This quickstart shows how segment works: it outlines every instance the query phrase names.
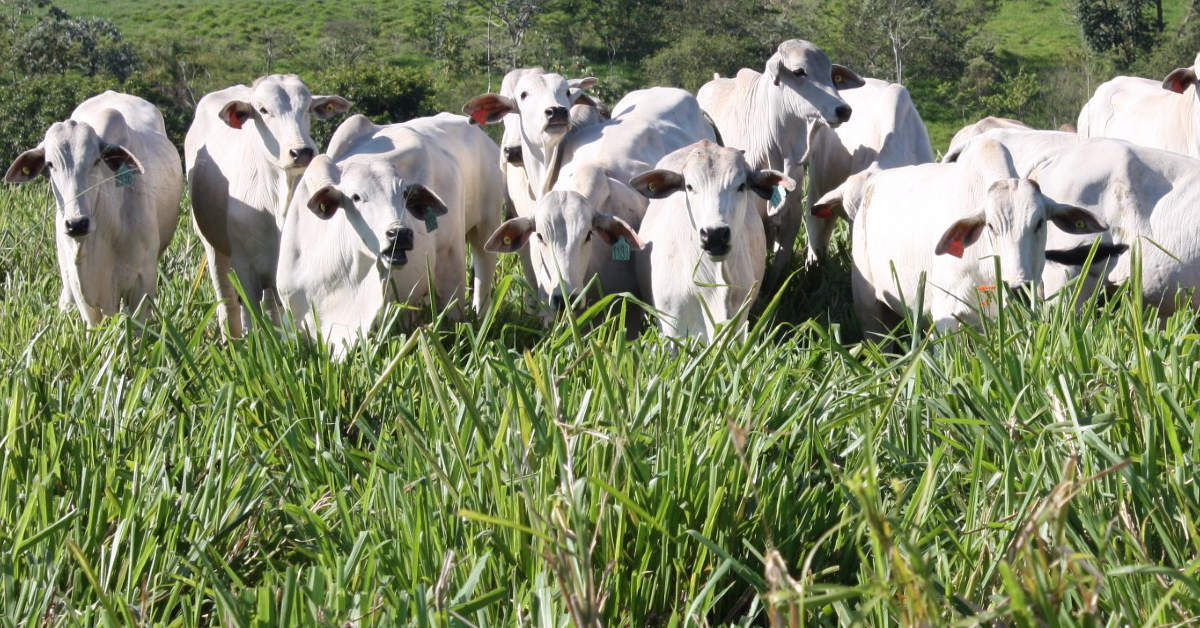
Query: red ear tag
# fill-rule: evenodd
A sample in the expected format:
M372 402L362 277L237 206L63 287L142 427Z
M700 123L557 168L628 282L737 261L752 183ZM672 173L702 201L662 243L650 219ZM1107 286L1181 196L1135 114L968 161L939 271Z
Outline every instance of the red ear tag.
M240 114L235 110L233 110L230 115L230 121L232 128L239 130L242 129L243 121Z
M965 248L962 243L961 239L955 239L947 246L947 252L957 258L962 258L964 253Z
M488 116L488 111L483 108L477 108L471 115L472 120L477 124L481 126L486 125Z
M833 218L833 213L831 207L827 205L819 205L814 208L813 215L818 218L827 219Z

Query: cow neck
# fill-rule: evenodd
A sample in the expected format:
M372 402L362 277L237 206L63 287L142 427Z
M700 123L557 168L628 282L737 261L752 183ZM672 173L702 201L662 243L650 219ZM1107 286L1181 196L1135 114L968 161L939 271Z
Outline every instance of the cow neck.
M766 115L752 120L740 120L739 124L747 125L744 136L748 138L747 155L751 167L756 169L771 168L786 172L788 168L796 166L807 152L807 126L803 118L790 110L787 104L788 99L782 90L788 89L775 84L765 72L756 78L751 100L751 106L748 111L765 111ZM788 128L798 122L806 125L805 133L796 135L804 139L805 147L788 147L785 142L789 135ZM793 151L801 154L792 155Z
M525 168L527 175L529 187L534 196L534 201L539 200L550 190L561 164L561 153L562 139L557 143L551 151L548 159L543 146L534 143L525 133L522 128L522 149L525 155Z

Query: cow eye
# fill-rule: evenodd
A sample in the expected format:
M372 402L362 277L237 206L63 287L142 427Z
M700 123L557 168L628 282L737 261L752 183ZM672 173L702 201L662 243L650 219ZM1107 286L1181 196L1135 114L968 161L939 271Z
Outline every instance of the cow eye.
M795 70L794 69L793 74L798 77L802 77L806 76L806 72L803 68L799 68Z
M1039 219L1035 227L1035 231L1040 231L1043 227L1045 223L1044 219Z
M740 192L744 192L745 190L745 183L743 183L738 187L737 191Z
M592 239L592 232L589 231L586 235L585 238L585 243L590 243Z
M544 238L543 237L541 233L535 232L535 236L537 237L538 241L544 244L545 242Z
M522 92L520 95L520 99L523 100L524 100L527 98L528 94L528 92Z
M362 200L360 195L358 194L353 194L351 197L354 202L358 202Z
M685 187L686 191L691 192L693 192L694 191L692 186L689 184L688 183Z
M266 115L268 112L265 107L260 107L258 111L262 114Z
M47 169L53 169L53 163L48 161L44 163L44 167Z

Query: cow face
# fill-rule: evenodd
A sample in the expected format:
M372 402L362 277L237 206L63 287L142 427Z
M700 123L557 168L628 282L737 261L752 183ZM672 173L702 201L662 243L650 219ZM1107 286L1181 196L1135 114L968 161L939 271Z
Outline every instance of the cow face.
M421 184L404 182L394 166L388 161L349 164L339 171L323 154L315 160L304 177L311 195L307 202L308 208L322 220L330 220L341 210L356 234L360 253L377 261L386 268L398 268L408 263L408 254L416 249L432 255L432 245L421 245L429 237L426 225L431 216L435 219L448 213L447 207L435 193Z
M965 250L985 236L991 254L999 259L1002 278L1011 289L1039 282L1045 263L1045 250L1048 221L1053 221L1057 227L1068 233L1075 234L1097 233L1108 228L1088 210L1059 204L1043 196L1037 183L1029 179L1007 179L994 182L988 188L983 208L978 214L957 221L946 230L935 250L936 255L948 254L961 258ZM981 262L990 266L990 259Z
M516 218L503 223L484 246L488 252L514 253L528 243L540 298L554 311L564 309L568 303L575 303L590 279L588 272L595 254L608 254L609 249L599 244L613 245L622 237L634 249L642 249L642 244L632 227L619 218L600 212L583 196L577 192L551 191L534 205L531 217Z
M852 112L851 108L838 94L838 90L860 87L866 83L857 74L845 67L831 63L827 56L821 49L810 42L796 39L781 43L776 52L767 62L765 74L783 91L785 104L792 114L811 120L821 119L831 127L836 127L849 120Z
M529 70L520 75L512 86L511 94L485 94L473 99L464 106L463 110L476 124L492 124L505 119L510 113L518 116L516 128L523 143L541 148L548 155L563 138L569 128L570 108L584 96L583 91L596 83L595 77L569 81L560 75L540 73L536 70ZM508 137L508 142L516 138Z
M249 101L232 101L224 105L218 115L231 128L242 130L247 124L258 134L264 147L281 169L297 174L310 164L317 151L310 134L311 118L328 119L345 112L351 107L351 103L340 96L313 96L302 80L297 75L272 75L258 78L251 87L252 93Z
M124 167L134 172L143 173L142 167L136 158L122 146L108 142L99 136L91 126L82 122L69 120L52 124L41 145L20 155L12 164L6 174L6 182L18 184L28 182L44 172L48 174L56 201L56 232L77 240L83 239L97 228L97 218L93 213L98 196L116 186L116 173Z
M679 171L660 169L643 173L630 181L630 185L651 199L664 198L676 193L683 193L690 227L695 229L698 245L713 261L722 261L731 253L735 244L741 240L741 232L747 213L757 211L752 194L769 199L775 192L776 185L788 190L794 189L795 182L782 173L771 170L752 170L747 164L741 151L720 147L704 140L695 146L687 155L684 165Z

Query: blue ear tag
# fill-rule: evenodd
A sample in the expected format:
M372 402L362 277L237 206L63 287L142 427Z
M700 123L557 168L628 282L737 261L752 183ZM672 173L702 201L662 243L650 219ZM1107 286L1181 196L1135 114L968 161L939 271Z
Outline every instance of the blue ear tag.
M119 188L133 185L133 180L134 172L126 163L122 162L115 176L115 187Z
M438 227L438 222L437 217L432 208L426 208L425 224L427 232L434 232Z
M630 258L630 254L631 248L629 242L627 242L624 236L620 236L617 241L612 245L611 250L612 259L616 261L628 261Z
M776 208L782 205L786 196L786 191L781 185L776 185L773 189L772 195L769 202L772 208Z

